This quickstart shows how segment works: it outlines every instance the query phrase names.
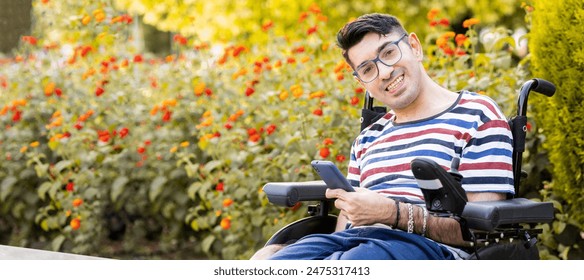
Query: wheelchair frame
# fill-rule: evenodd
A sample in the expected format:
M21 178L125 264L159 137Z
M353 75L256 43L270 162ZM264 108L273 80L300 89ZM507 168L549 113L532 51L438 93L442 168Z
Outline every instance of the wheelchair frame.
M539 259L539 252L536 245L538 236L543 230L534 228L534 224L551 222L554 218L554 208L552 202L536 202L524 198L508 197L507 201L493 201L467 202L460 218L462 232L467 231L473 246L468 259ZM301 201L319 201L319 203L308 207L309 217L298 220L282 228L269 239L266 245L275 244L288 244L308 234L315 233L329 233L334 232L336 225L336 216L328 214L332 202L325 197L326 185L323 181L311 181L307 182L272 182L264 185L263 190L267 195L270 202L277 205L290 207ZM526 115L529 92L534 91L550 97L555 94L555 85L543 79L531 79L523 84L519 91L517 115L508 121L513 135L513 168L515 193L518 193L522 174L521 165L522 155L525 149L525 142L527 127L527 119ZM374 107L372 98L367 91L361 118L361 131L387 113L385 107Z

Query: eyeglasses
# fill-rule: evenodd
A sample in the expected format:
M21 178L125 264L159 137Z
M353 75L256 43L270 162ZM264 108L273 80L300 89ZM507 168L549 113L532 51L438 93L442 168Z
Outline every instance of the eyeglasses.
M390 67L394 65L401 60L402 56L402 52L398 45L400 41L404 39L408 34L404 34L397 40L392 42L388 42L384 44L375 59L366 61L360 64L353 73L358 79L365 83L371 82L377 78L379 74L379 70L377 62L381 62L384 66Z

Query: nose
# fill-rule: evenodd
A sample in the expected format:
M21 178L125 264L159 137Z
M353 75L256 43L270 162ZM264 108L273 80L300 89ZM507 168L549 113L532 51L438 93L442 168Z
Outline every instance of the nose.
M388 66L380 62L377 62L377 65L379 78L385 80L390 78L392 73L394 70L394 66Z

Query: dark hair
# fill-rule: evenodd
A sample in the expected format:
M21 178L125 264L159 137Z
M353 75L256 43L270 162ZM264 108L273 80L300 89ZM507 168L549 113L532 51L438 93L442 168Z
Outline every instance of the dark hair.
M372 32L380 35L386 35L392 33L392 32L407 33L398 19L393 16L385 14L374 13L372 14L366 14L347 24L337 33L337 45L342 49L342 53L346 61L351 64L350 60L348 57L348 50L360 42L365 35Z

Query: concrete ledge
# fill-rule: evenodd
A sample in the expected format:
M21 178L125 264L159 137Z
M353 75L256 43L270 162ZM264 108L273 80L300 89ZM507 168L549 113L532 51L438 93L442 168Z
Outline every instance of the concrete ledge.
M25 248L0 245L0 260L106 260L105 258L93 257L89 256L47 251L42 250Z

